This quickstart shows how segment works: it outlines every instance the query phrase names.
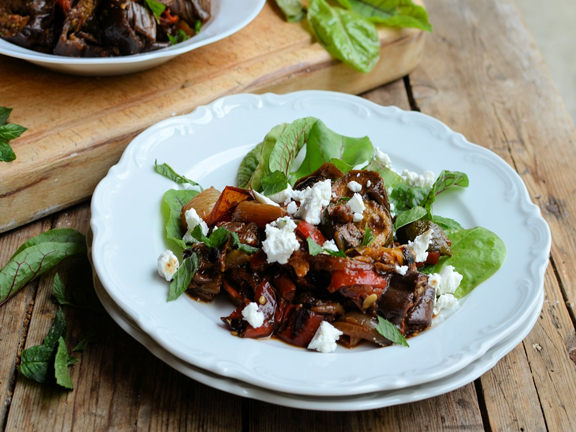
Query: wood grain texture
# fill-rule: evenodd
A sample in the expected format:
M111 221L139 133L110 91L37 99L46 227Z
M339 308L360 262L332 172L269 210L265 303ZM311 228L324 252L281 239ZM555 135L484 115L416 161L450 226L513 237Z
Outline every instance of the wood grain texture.
M216 44L203 47L152 70L127 76L95 78L73 77L46 71L22 61L2 57L0 68L3 83L0 89L1 104L14 108L11 121L25 126L30 130L13 142L17 160L9 164L3 164L0 174L0 233L87 199L111 166L117 162L127 144L144 129L175 114L184 114L221 96L245 92L284 92L306 89L326 89L357 94L402 77L415 68L421 57L424 44L424 32L414 29L395 30L380 28L381 60L370 74L359 73L333 59L312 37L304 21L296 24L287 23L269 1L255 21L238 33Z
M495 431L525 426L529 430L571 430L566 415L573 410L573 397L576 381L576 365L570 360L565 340L574 334L573 314L566 306L565 301L575 303L574 278L576 270L569 264L576 253L576 230L569 217L575 209L573 164L576 139L574 127L563 108L561 100L529 35L511 0L483 2L434 0L427 3L434 20L435 32L427 41L427 50L420 68L410 75L411 89L415 102L421 111L440 119L470 140L493 150L506 160L519 174L550 225L554 239L551 260L553 267L548 269L545 288L549 299L558 300L555 313L545 313L523 345L524 353L516 351L480 380L490 426ZM543 350L535 353L530 342L541 338L546 339L548 356L541 360ZM552 331L559 324L563 330ZM513 364L513 373L506 365ZM516 395L521 385L522 393Z
M122 431L139 430L162 431L187 430L207 430L221 432L237 431L241 429L241 398L229 395L207 387L183 376L156 358L116 325L101 306L94 311L63 306L67 319L67 344L70 352L85 333L95 333L97 341L82 353L70 353L80 359L70 370L75 389L69 392L54 385L39 385L18 374L5 430L53 430L64 431L79 430L102 431L115 430ZM41 278L34 304L25 347L40 344L53 322L57 306L50 300L54 270ZM92 298L94 304L100 306L92 287L90 267L86 259L75 259L57 269L68 289L78 292L87 288L86 295ZM89 205L84 204L56 216L54 227L73 227L83 232L87 232L89 219Z

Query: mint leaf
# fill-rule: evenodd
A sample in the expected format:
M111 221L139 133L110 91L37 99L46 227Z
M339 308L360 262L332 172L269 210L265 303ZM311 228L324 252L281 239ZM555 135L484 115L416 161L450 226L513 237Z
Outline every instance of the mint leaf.
M68 367L73 364L77 361L75 357L69 357L67 349L66 344L62 336L58 340L58 345L54 362L54 369L55 373L56 381L59 385L67 389L72 390L73 388L73 384L69 372Z
M398 214L394 225L396 230L400 229L402 227L425 217L429 213L423 208L418 206L411 209L403 211Z
M238 234L233 232L230 232L232 240L232 246L236 246L239 249L245 252L250 254L255 253L259 251L259 249L246 244L241 243Z
M0 161L5 162L10 162L16 159L16 155L9 143L9 141L18 137L27 130L25 127L11 123L10 124L6 123L12 111L12 108L0 107Z
M43 342L44 345L50 347L55 347L59 338L64 335L66 326L66 319L63 310L59 307L56 314L55 320L53 324Z
M3 140L0 140L0 161L5 162L10 162L16 159L16 156L13 150L7 141Z
M8 141L17 138L28 129L19 125L10 123L11 124L5 124L0 127L0 139Z
M324 252L324 248L320 245L318 245L309 235L306 240L307 240L309 252L310 255L315 256L323 252Z
M69 257L86 254L86 248L85 241L81 243L73 242L60 242L62 238L58 238L53 242L42 242L28 247L15 254L0 272L0 301L3 303L15 294L25 285L56 266ZM30 242L34 243L34 238Z
M306 155L302 163L298 169L294 174L294 178L300 178L310 174L317 170L320 166L326 162L332 162L341 170L345 173L352 169L355 166L360 165L370 160L374 152L374 147L368 137L355 138L343 136L331 130L322 122L322 121L317 120L310 130L306 145Z
M203 190L202 186L196 182L176 173L169 165L165 163L160 165L155 160L155 171L178 184L183 184L187 183L198 187L202 192Z
M0 126L5 124L11 113L13 109L1 106L0 107Z
M150 10L153 14L158 24L160 23L160 17L166 8L167 7L163 4L155 0L145 0L146 5L148 6Z
M304 18L306 14L304 9L303 9L301 0L276 0L276 3L281 10L284 14L288 22L298 22Z
M187 245L182 239L186 231L182 228L181 213L183 206L187 204L199 192L192 190L175 190L171 189L164 194L162 205L162 210L166 224L166 237L177 245L182 249L186 249Z
M282 191L286 189L288 185L288 179L281 171L276 171L262 178L262 192L265 196L269 196Z
M374 24L355 12L331 6L324 0L311 0L308 10L308 19L319 41L330 54L361 72L368 72L372 70L379 60L380 50L380 40Z
M255 253L260 249L241 243L238 234L230 231L223 227L220 227L213 231L209 237L204 235L200 226L199 225L194 228L191 234L197 241L205 243L207 247L219 247L227 241L229 234L232 239L231 247L237 247L241 250L248 253Z
M198 266L198 257L196 253L193 253L192 255L184 260L174 276L173 280L170 285L167 301L171 301L175 300L183 293L187 290L193 278Z
M408 343L402 334L394 324L387 320L379 316L378 317L379 324L376 327L376 329L379 333L387 339L396 344L405 346L409 347Z
M438 177L427 196L421 202L420 206L425 208L430 214L432 205L438 195L452 187L458 187L467 188L469 185L469 180L466 174L458 171L449 171L443 170Z
M62 281L58 273L56 273L53 284L53 301L61 305L69 305L74 306L74 304L68 301L65 296L66 292L65 286Z
M372 234L370 229L368 225L367 224L364 236L362 242L361 246L366 247L370 246L374 240L374 236Z
M72 350L72 352L82 352L91 344L95 341L96 337L95 338L96 333L92 333L85 336L84 336Z
M201 30L202 26L202 22L200 20L196 20L194 28L195 28L195 33L198 34Z
M373 22L386 25L393 27L412 27L421 29L430 32L432 31L432 27L429 22L426 10L422 7L413 3L411 0L337 0L340 4L350 10L352 10Z

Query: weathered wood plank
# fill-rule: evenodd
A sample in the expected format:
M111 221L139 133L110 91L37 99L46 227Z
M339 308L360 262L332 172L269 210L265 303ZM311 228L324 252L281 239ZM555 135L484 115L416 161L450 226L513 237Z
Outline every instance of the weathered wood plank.
M1 360L0 365L0 428L6 424L6 418L12 399L12 392L15 383L18 354L22 348L20 342L27 331L37 286L37 281L22 289L19 293L0 308L0 356ZM12 255L25 240L38 234L43 230L50 228L50 220L44 220L24 227L11 233L0 236L0 268L2 268Z
M261 432L274 430L275 432L292 431L311 432L320 430L366 432L405 431L410 432L415 430L446 431L462 430L471 431L484 431L482 420L473 383L462 388L442 396L414 403L396 406L377 410L354 412L326 412L308 411L284 408L257 401L250 401L248 429L252 432Z
M304 22L296 24L286 23L269 1L259 16L246 28L224 40L183 55L160 67L141 73L118 77L89 78L73 77L45 71L21 61L5 58L0 64L1 87L0 101L14 109L11 121L28 127L29 131L13 143L18 160L4 165L0 173L0 232L39 218L87 198L110 167L117 162L124 148L142 130L172 115L186 113L221 96L244 92L262 93L272 91L278 93L306 89L326 89L354 93L360 93L404 76L418 64L424 44L424 32L414 29L394 30L381 27L381 60L371 74L362 74L335 60L312 37Z
M400 79L389 84L362 94L361 96L377 104L384 106L388 106L393 105L405 110L410 110L410 106L406 90L406 88L402 79Z
M576 273L568 258L576 255L576 228L570 221L570 216L576 208L573 200L575 175L573 169L576 136L574 128L528 32L523 25L512 0L493 2L434 1L427 2L435 27L435 33L428 39L426 54L419 69L410 75L414 98L422 112L435 116L472 141L491 149L508 161L520 174L551 228L553 237L552 260L557 267L560 284L556 283L549 268L546 283L546 294L559 301L557 314L563 318L559 321L551 314L545 314L524 344L526 355L518 349L482 379L482 384L490 427L496 430L506 430L516 426L530 429L570 430L562 407L573 407L573 397L576 380L576 366L567 360L568 354L563 341L574 329L563 299L563 289L569 301L573 302L576 294L574 280ZM539 363L532 360L534 353L529 341L537 334L546 335L550 355ZM556 322L561 322L565 333L548 334ZM562 379L555 379L550 370L560 369ZM516 397L519 386L527 387ZM533 383L526 374L530 369Z
M160 361L118 327L96 301L99 308L94 311L63 306L67 319L67 344L70 351L84 333L95 331L100 340L82 353L73 353L80 359L70 370L76 390L68 392L53 385L40 385L18 375L7 423L7 430L91 430L95 431L116 430L146 430L161 431L184 430L202 430L205 424L210 431L236 431L241 429L241 399L209 388L185 377ZM50 300L54 271L41 279L37 294L25 347L40 344L53 322L57 307ZM79 259L59 266L58 271L69 290L78 290L83 287L89 287L88 296L94 296L87 259ZM55 227L73 227L86 233L89 220L89 205L85 204L57 215Z

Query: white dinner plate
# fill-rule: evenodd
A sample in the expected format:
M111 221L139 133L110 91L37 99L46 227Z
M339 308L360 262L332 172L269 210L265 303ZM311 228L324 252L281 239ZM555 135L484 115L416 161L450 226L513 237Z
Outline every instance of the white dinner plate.
M495 366L497 362L517 346L529 333L540 315L545 295L542 291L535 308L515 332L491 348L482 356L456 373L435 381L402 389L339 397L306 396L272 391L251 385L237 380L226 378L198 368L186 363L167 352L137 327L121 309L117 307L102 287L94 274L94 284L97 294L106 310L119 326L143 345L158 358L181 373L208 386L236 395L288 407L310 410L335 411L355 411L382 408L405 403L410 403L437 396L454 390L470 383Z
M18 46L0 38L0 53L9 56L19 58L55 71L78 75L94 76L121 75L146 70L166 62L179 55L220 40L237 32L251 22L258 14L265 4L265 0L212 0L212 16L197 35L186 41L174 46L151 52L127 56L96 58L75 58L41 53Z
M484 354L493 346L517 330L535 308L542 290L550 246L549 228L532 202L522 181L509 165L492 152L472 144L440 122L421 113L380 106L358 97L333 92L307 91L283 95L238 95L222 98L187 115L166 120L146 130L127 147L120 161L98 185L92 200L93 261L98 277L113 300L139 327L168 352L186 362L219 375L240 380L267 389L302 395L340 396L403 388L437 380L457 372ZM410 339L410 348L395 346L379 349L367 345L350 350L340 347L334 353L324 354L293 347L275 340L255 340L233 337L221 324L220 317L228 315L234 308L223 296L210 304L196 302L185 296L166 303L168 285L156 272L156 258L166 247L160 204L165 191L178 186L154 172L154 161L167 162L178 172L205 185L220 188L234 183L237 168L242 158L274 125L310 115L320 118L335 132L351 136L369 136L375 145L390 155L397 168L421 172L427 168L438 174L442 169L465 171L471 180L469 189L441 196L435 206L435 213L458 220L465 227L482 226L497 233L507 246L507 256L500 270L461 301L459 309L442 323Z

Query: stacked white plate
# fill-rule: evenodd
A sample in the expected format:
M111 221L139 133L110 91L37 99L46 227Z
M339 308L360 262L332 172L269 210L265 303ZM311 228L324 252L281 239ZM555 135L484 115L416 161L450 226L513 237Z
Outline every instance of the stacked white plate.
M110 314L122 327L157 356L181 372L208 385L232 393L292 407L327 410L351 410L370 409L418 400L451 391L477 378L517 345L533 327L543 303L543 281L551 243L549 230L518 175L496 154L470 143L438 121L420 113L403 111L393 107L381 107L359 97L330 92L310 91L283 95L239 95L222 98L187 115L163 121L139 135L93 193L91 226L94 236L91 253L96 276L102 282L97 292ZM449 315L437 317L432 328L410 340L410 348L395 346L379 349L367 345L351 350L340 347L332 354L323 354L293 347L274 340L254 340L232 337L219 320L234 309L224 297L210 304L198 303L184 296L173 302L166 302L167 283L156 274L156 258L167 248L160 205L164 192L179 186L154 172L154 161L169 163L178 172L207 186L219 188L233 184L240 160L274 125L307 116L319 117L334 131L349 136L369 136L374 145L389 155L398 170L425 171L458 170L469 174L470 188L442 195L435 204L434 213L457 220L465 227L483 226L499 235L507 246L507 257L501 269L461 301L458 309Z

